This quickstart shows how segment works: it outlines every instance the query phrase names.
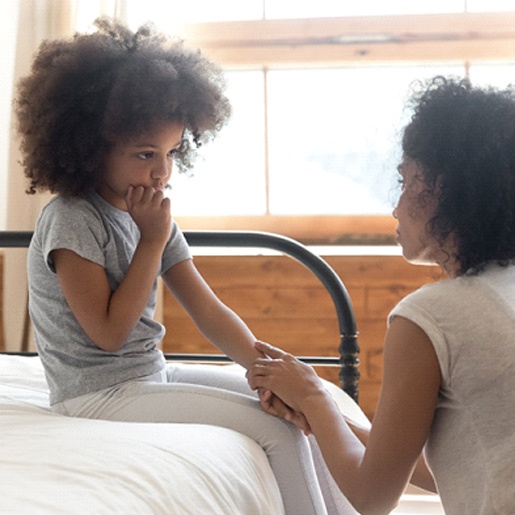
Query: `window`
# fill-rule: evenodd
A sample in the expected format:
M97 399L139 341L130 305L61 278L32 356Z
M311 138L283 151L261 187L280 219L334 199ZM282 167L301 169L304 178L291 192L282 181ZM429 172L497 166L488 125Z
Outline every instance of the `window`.
M265 167L265 120L263 74L259 71L237 71L227 73L228 83L228 95L231 100L233 112L228 126L224 127L214 142L208 144L200 150L193 175L175 174L172 179L172 197L174 210L178 215L197 216L220 216L264 215L266 211L267 193Z
M181 6L148 0L144 3L128 0L129 21L134 27L153 16L159 28L181 35L189 45L197 46L226 70L234 116L218 138L204 148L192 177L176 175L173 179L173 209L183 228L230 228L276 230L306 241L316 239L339 241L347 236L371 242L378 234L381 242L392 232L391 212L396 200L395 169L399 159L400 132L407 119L402 107L411 82L439 74L471 77L475 81L506 85L514 69L515 47L511 31L515 18L513 2L489 0L360 1L324 0L309 3L286 0L203 0L192 0Z
M425 66L384 66L364 67L358 66L326 69L272 70L268 72L268 121L270 193L270 214L292 215L383 215L391 213L396 193L392 190L396 167L400 159L398 148L400 130L404 124L402 114L407 85L415 79L440 73L463 73L463 67Z

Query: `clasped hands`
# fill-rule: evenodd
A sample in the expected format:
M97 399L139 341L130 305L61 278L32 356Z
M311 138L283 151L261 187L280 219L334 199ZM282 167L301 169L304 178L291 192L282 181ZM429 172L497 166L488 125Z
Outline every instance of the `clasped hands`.
M303 409L303 401L313 392L318 390L321 385L319 378L312 367L302 362L290 354L263 342L255 342L256 349L262 353L263 357L256 359L253 364L247 371L246 376L250 386L253 390L257 390L262 408L268 413L282 418L294 424L307 435L311 434L311 429Z

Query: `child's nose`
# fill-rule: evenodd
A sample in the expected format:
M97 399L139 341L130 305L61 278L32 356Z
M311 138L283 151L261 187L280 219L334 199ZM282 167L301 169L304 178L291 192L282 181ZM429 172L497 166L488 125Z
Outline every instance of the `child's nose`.
M172 164L172 163L167 160L159 163L152 169L152 173L151 174L153 179L161 178L166 176L171 172Z

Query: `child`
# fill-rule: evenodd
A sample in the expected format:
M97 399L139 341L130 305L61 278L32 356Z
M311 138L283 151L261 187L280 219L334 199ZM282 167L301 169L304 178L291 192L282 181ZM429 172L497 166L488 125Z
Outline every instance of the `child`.
M30 75L20 82L16 107L30 194L44 189L57 194L42 211L29 249L28 268L31 314L37 347L49 385L52 410L66 415L124 421L208 423L227 427L244 433L260 443L269 457L288 513L326 513L308 442L298 429L264 413L244 377L228 373L219 367L167 365L157 346L164 334L164 327L153 319L156 301L156 280L159 275L208 340L245 368L262 354L254 348L255 337L243 321L217 298L194 267L186 241L171 216L170 201L163 193L171 179L173 161L184 171L192 166L194 149L213 137L226 121L231 109L224 95L222 73L202 55L144 25L135 33L121 25L102 18L97 23L98 31L89 35L76 35L72 40L43 42ZM276 400L279 411L287 408Z
M473 514L513 513L515 506L515 459L515 169L515 91L474 88L468 82L435 78L423 92L414 96L414 114L403 135L404 157L398 169L403 190L393 214L397 221L397 242L402 246L404 258L416 264L436 263L442 267L449 279L423 287L400 302L390 313L384 351L384 376L380 398L370 434L354 427L357 438L323 389L313 369L280 350L262 343L255 346L274 360L258 359L247 375L252 386L270 389L292 408L304 414L337 484L360 513L386 513L394 508L409 481L433 491L436 483L446 514ZM424 466L422 455L424 449L435 482ZM273 412L263 396L263 407Z

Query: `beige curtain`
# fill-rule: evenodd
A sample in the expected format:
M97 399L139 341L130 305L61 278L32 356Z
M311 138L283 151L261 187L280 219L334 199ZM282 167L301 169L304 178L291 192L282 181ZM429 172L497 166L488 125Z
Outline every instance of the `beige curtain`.
M6 78L10 79L9 85L2 79L3 95L10 96L9 107L11 103L15 85L18 79L29 72L33 57L42 40L69 37L75 32L91 25L95 18L100 15L114 16L120 19L125 20L125 0L3 0L0 4L1 21L0 26L2 48L6 48L13 54L4 56L7 63L12 63L10 75L6 73ZM9 112L1 121L3 133L8 135L6 159L1 160L0 168L3 202L2 227L11 230L32 230L41 209L49 199L48 195L39 194L32 196L25 194L26 185L22 169L19 164L20 157L18 149L18 143ZM4 289L3 306L4 344L5 350L18 350L24 345L33 348L31 337L24 343L27 325L26 304L27 300L26 263L26 251L14 250L5 250L4 255Z

